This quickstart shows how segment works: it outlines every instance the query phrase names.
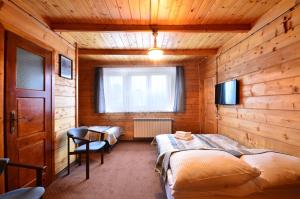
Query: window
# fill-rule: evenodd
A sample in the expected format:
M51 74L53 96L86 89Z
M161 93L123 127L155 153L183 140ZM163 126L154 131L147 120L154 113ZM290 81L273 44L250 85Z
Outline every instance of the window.
M174 103L176 71L176 67L147 67L143 68L103 68L103 88L105 104L105 112L169 112L173 111Z

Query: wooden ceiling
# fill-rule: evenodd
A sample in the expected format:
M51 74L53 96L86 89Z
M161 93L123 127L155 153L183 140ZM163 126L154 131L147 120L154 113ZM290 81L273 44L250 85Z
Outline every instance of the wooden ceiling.
M147 55L96 55L81 55L81 58L88 60L94 61L105 64L113 65L124 64L128 65L133 64L144 64L150 61ZM188 62L192 60L202 61L207 58L205 58L201 56L187 55L164 55L162 59L158 61L152 61L150 62L156 64L160 64L175 63L173 64Z
M49 27L53 24L59 23L102 24L123 24L148 25L152 24L161 25L229 24L253 24L259 17L265 13L281 0L11 0L9 0ZM59 33L67 40L72 43L77 42L80 48L128 49L147 49L153 46L153 38L151 32L92 32L65 32ZM211 48L218 48L236 34L242 34L233 32L180 32L163 32L158 30L158 47L172 49L188 49ZM89 58L108 61L127 59L131 60L136 59L140 60L147 59L143 56L128 56L113 55L109 56L97 55L88 55ZM191 58L195 59L195 55L183 56L168 56L164 59L169 59L174 61ZM150 9L150 1L151 1L151 12Z
M69 33L63 33L63 35L68 34L75 40L78 41L80 47L85 48L111 48L128 49L132 48L147 49L152 47L153 43L153 37L151 32L85 32L81 33L75 32L71 32ZM236 33L197 33L163 32L158 32L157 45L161 48L178 49L182 49L209 48L217 48L221 46L225 41L230 39Z

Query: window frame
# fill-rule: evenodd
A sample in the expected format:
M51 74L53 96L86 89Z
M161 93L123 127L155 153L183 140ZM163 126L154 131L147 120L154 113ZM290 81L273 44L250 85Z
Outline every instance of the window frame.
M105 75L109 74L109 76L118 76L123 78L123 85L125 84L127 80L127 84L131 84L131 77L138 76L146 76L146 83L147 89L151 89L150 82L151 84L151 77L157 75L157 76L164 75L167 77L170 76L169 81L167 81L167 88L168 88L172 87L172 80L174 83L173 88L171 90L169 93L169 97L173 95L169 101L173 101L169 111L164 110L160 110L138 111L114 111L110 112L107 111L107 107L105 108L106 110L104 114L137 114L158 113L176 113L173 109L173 107L175 102L176 76L176 66L162 66L156 67L158 66L140 67L124 66L120 67L116 66L117 67L103 67L103 77L104 81L103 82L105 88L105 79L106 79ZM174 70L172 75L169 75L172 73L165 71L158 71L154 70L150 73L146 73L143 71L130 71L130 69L146 69L149 68L157 69L164 68L173 68ZM126 86L122 86L124 87L122 88L123 92L123 107L127 105L131 104L125 101L129 100L130 96L126 97L126 92L128 93L126 90ZM118 71L106 71L104 72L105 69L121 69ZM128 70L128 68L130 72L125 71L128 72L126 73L128 74L124 75L124 70ZM131 86L131 85L127 87L133 88ZM149 102L147 99L147 104L149 104ZM105 97L105 102L107 98ZM105 93L105 89L104 88L104 93ZM106 96L105 94L103 95Z

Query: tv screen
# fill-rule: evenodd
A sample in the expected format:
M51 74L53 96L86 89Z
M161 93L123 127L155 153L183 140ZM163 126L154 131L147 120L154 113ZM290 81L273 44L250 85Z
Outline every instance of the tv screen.
M217 84L216 83L215 90L215 102L216 104L225 105L235 105L239 103L239 88L238 81L236 80L231 80L233 81L228 81L223 83Z

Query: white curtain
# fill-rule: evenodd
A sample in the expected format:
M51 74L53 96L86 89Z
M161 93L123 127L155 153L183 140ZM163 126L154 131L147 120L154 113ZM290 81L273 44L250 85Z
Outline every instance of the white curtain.
M103 82L104 86L105 108L105 112L173 112L174 104L176 73L176 67L144 67L142 68L103 68Z

